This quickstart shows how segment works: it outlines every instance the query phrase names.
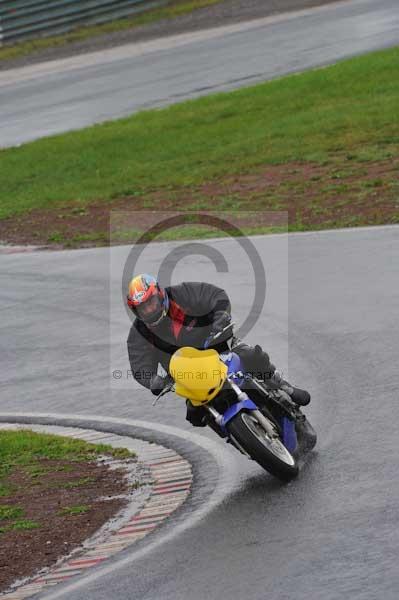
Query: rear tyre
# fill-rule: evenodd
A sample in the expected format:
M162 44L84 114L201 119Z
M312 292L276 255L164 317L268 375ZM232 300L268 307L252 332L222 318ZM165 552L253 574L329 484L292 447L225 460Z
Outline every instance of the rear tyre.
M236 415L229 423L227 427L229 433L249 455L255 461L272 475L285 482L294 478L298 475L299 469L295 459L284 446L279 437L271 437L264 429L252 413L243 411Z

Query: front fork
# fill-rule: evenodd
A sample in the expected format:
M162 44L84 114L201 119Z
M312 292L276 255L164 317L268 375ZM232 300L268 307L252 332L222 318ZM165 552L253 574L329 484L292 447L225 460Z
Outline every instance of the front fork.
M230 408L223 414L219 413L213 406L204 406L213 418L218 428L214 427L215 431L222 437L230 439L237 449L247 456L248 454L235 438L227 431L227 423L243 409L250 410L269 437L281 439L289 451L294 451L297 442L294 423L285 417L283 417L281 432L283 438L281 438L275 424L265 417L253 401L249 399L248 395L239 388L234 382L230 381L231 386L237 396L238 403Z
M269 420L256 408L251 410L251 413L255 416L259 423L270 437L276 437L277 433L275 428ZM212 416L219 427L224 431L226 431L226 425L228 421L226 423L224 415L218 412L215 408L210 406L205 407Z
M278 433L273 425L261 412L253 401L249 398L247 394L243 391L231 380L230 384L237 397L238 403L226 411L223 415L217 411L213 406L206 406L206 408L225 435L229 435L226 428L227 423L243 409L249 409L256 418L259 423L270 437L278 437Z

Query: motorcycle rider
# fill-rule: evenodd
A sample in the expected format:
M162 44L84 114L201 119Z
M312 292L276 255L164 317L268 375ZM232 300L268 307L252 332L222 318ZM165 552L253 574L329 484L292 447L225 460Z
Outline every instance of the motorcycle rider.
M209 336L221 331L231 322L231 304L225 290L208 283L194 282L185 282L178 285L162 288L153 276L146 274L140 274L131 280L128 287L127 304L136 317L130 330L127 342L129 358L132 374L136 381L150 390L154 395L158 395L170 381L168 370L170 358L177 349L186 346L202 349ZM275 367L270 361L268 354L259 346L252 347L245 343L233 338L231 350L239 355L246 371L255 373L258 378L274 382L287 392L295 405L306 406L310 401L310 394L306 391L292 386L281 378ZM205 426L205 408L195 407L187 400L187 419L193 426ZM222 335L219 342L210 345L219 352L228 349L226 337ZM227 339L233 335L229 332Z

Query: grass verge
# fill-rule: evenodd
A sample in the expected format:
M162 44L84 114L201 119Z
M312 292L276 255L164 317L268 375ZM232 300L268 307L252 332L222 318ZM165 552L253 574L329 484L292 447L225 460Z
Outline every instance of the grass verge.
M41 483L38 479L50 474L69 473L73 468L69 465L61 464L65 461L72 463L90 462L102 455L106 455L121 459L130 458L134 455L126 449L113 447L102 444L91 444L84 441L52 435L35 433L30 431L1 431L0 436L0 483L1 495L8 497L8 502L21 493L21 487L15 484L15 474L20 475L19 481L24 487L30 479L30 485L37 485ZM24 530L39 527L38 523L20 517L25 517L25 510L20 506L9 503L0 505L0 533L15 530ZM59 489L67 489L87 486L96 482L95 477L84 477L79 479L64 482L57 480L54 485ZM80 514L78 511L70 514Z
M0 504L0 565L0 593L14 581L34 574L37 570L50 565L87 539L124 506L131 484L126 478L126 467L135 468L131 463L135 456L126 449L116 449L108 445L87 443L81 440L32 432L28 430L14 431L0 431L0 482L2 493ZM118 458L118 468L109 469L109 461L97 460L104 455Z
M1 171L0 240L77 245L106 244L109 240L109 210L244 210L289 212L289 230L296 230L369 224L394 223L399 221L398 191L399 105L399 81L396 77L399 49L395 48L345 61L330 67L312 71L229 93L215 95L154 111L143 112L128 118L57 136L0 152ZM128 242L132 232L120 230L121 242ZM257 233L259 228L248 227L248 232ZM193 227L191 234L198 235L198 228ZM182 235L176 230L171 237Z
M70 507L68 506L61 509L60 514L63 516L74 516L78 515L85 514L88 512L90 507L86 506L76 506Z
M0 478L4 478L13 466L23 466L28 470L35 470L38 460L42 459L53 460L86 461L93 460L103 454L119 458L127 458L133 456L129 450L121 448L114 448L105 444L91 444L82 440L46 434L41 434L26 430L20 431L0 431Z
M25 431L0 431L0 496L11 498L20 491L13 481L16 472L23 476L25 483L29 479L33 486L39 484L36 480L44 477L49 474L69 474L74 467L63 462L74 463L89 462L95 460L101 455L105 455L120 459L126 459L134 456L129 450L122 448L116 448L103 444L91 444L81 440L52 435L36 433L24 430ZM20 507L8 504L0 506L0 522L13 520L23 516L23 511ZM56 481L56 487L66 489L86 486L95 482L95 477L85 477L74 480L62 481Z
M198 9L219 3L222 0L171 0L163 6L145 11L125 18L102 24L90 26L80 27L65 34L34 39L7 46L0 48L0 61L2 61L28 55L45 49L64 46L70 43L81 41L104 34L132 29L142 25L150 24L161 20L174 18L186 14L190 13Z

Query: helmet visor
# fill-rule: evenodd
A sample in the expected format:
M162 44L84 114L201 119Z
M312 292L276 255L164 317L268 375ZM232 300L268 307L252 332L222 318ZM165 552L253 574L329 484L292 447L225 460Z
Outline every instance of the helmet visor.
M161 299L158 294L154 294L147 300L135 308L136 313L138 318L148 324L155 324L162 318L164 310L163 304Z

